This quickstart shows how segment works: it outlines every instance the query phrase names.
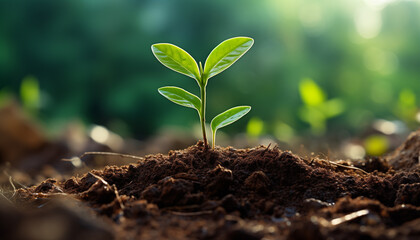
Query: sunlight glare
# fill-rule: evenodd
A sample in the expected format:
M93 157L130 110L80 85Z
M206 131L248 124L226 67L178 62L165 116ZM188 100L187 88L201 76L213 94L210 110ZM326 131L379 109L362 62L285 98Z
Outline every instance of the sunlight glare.
M105 144L107 141L109 137L109 132L105 127L99 126L95 126L91 129L90 133L90 137L95 141L99 143Z
M377 120L373 123L373 127L377 130L387 135L395 134L396 133L398 129L397 125L393 122L380 119L382 120Z
M364 3L371 8L377 10L381 10L389 4L395 1L396 0L364 0Z
M309 3L302 6L299 12L299 19L302 25L307 29L316 32L320 31L324 27L325 23L323 18L324 14L321 7L319 5L313 4L309 4Z
M361 146L357 144L349 143L345 145L343 151L346 156L351 159L362 159L365 155L365 149Z
M366 39L371 39L376 37L380 32L382 25L382 20L380 11L375 10L365 7L363 7L359 9L359 10L355 12L354 19L357 31L360 36Z

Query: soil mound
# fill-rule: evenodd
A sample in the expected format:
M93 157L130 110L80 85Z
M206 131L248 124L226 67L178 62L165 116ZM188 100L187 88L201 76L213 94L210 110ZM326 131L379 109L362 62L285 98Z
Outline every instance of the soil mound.
M389 163L393 168L397 170L414 171L420 172L420 129L408 135L407 140L392 153L388 156L386 158Z
M117 239L325 239L417 239L420 235L420 172L402 170L397 172L384 169L377 170L371 167L362 169L317 158L307 159L279 149L262 146L250 149L219 148L207 149L201 141L185 150L170 151L168 155L149 155L132 164L120 167L110 166L100 170L94 170L80 177L73 177L65 181L49 179L36 186L18 190L15 199L29 210L36 206L38 213L44 207L64 209L56 213L58 219L77 219L63 223L68 229L93 229L90 233L108 237L110 233ZM84 218L83 227L79 226L82 216L73 213L69 209L94 217ZM15 225L20 226L25 225L25 221L17 219ZM87 239L83 234L77 239ZM72 207L68 207L68 202L72 202ZM90 239L98 238L91 234Z

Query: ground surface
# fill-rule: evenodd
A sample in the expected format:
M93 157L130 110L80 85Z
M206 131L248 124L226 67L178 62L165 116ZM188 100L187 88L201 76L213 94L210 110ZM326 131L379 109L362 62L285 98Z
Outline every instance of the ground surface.
M204 147L202 141L184 150L170 151L168 155L158 154L132 160L132 164L119 167L110 166L63 180L48 179L33 187L18 189L11 198L0 205L0 229L3 239L227 239L409 239L420 239L420 132L414 132L402 146L389 156L382 158L371 158L353 162L332 162L317 158L303 158L275 147L263 146L250 149L218 148L213 150Z

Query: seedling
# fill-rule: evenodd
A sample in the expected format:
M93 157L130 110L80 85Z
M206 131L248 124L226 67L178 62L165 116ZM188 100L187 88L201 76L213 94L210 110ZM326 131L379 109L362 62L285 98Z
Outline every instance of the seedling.
M196 109L199 114L203 137L204 144L208 147L205 125L206 95L206 86L209 79L227 69L252 47L254 40L248 37L235 37L224 41L214 48L207 58L203 69L201 62L197 63L192 56L182 49L172 44L164 43L153 44L151 47L154 55L162 64L170 69L195 79L200 89L201 98L179 87L168 86L162 87L158 89L159 93L174 103L187 107ZM214 149L215 143L215 139L217 130L236 121L248 113L252 107L248 106L238 106L227 110L213 118L211 122L212 138L212 146Z

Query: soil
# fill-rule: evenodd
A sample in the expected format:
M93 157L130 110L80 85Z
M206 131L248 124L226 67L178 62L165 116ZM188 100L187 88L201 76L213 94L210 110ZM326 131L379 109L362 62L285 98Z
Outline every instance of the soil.
M35 186L18 189L10 200L0 204L0 230L2 239L162 239L229 239L233 240L306 239L420 239L420 170L419 166L420 140L420 130L412 134L403 145L388 156L354 161L334 161L311 157L301 157L275 147L261 146L249 149L222 148L208 149L200 142L184 150L169 151L168 155L156 154L138 158L136 163L122 166L110 166L63 180L48 179Z

